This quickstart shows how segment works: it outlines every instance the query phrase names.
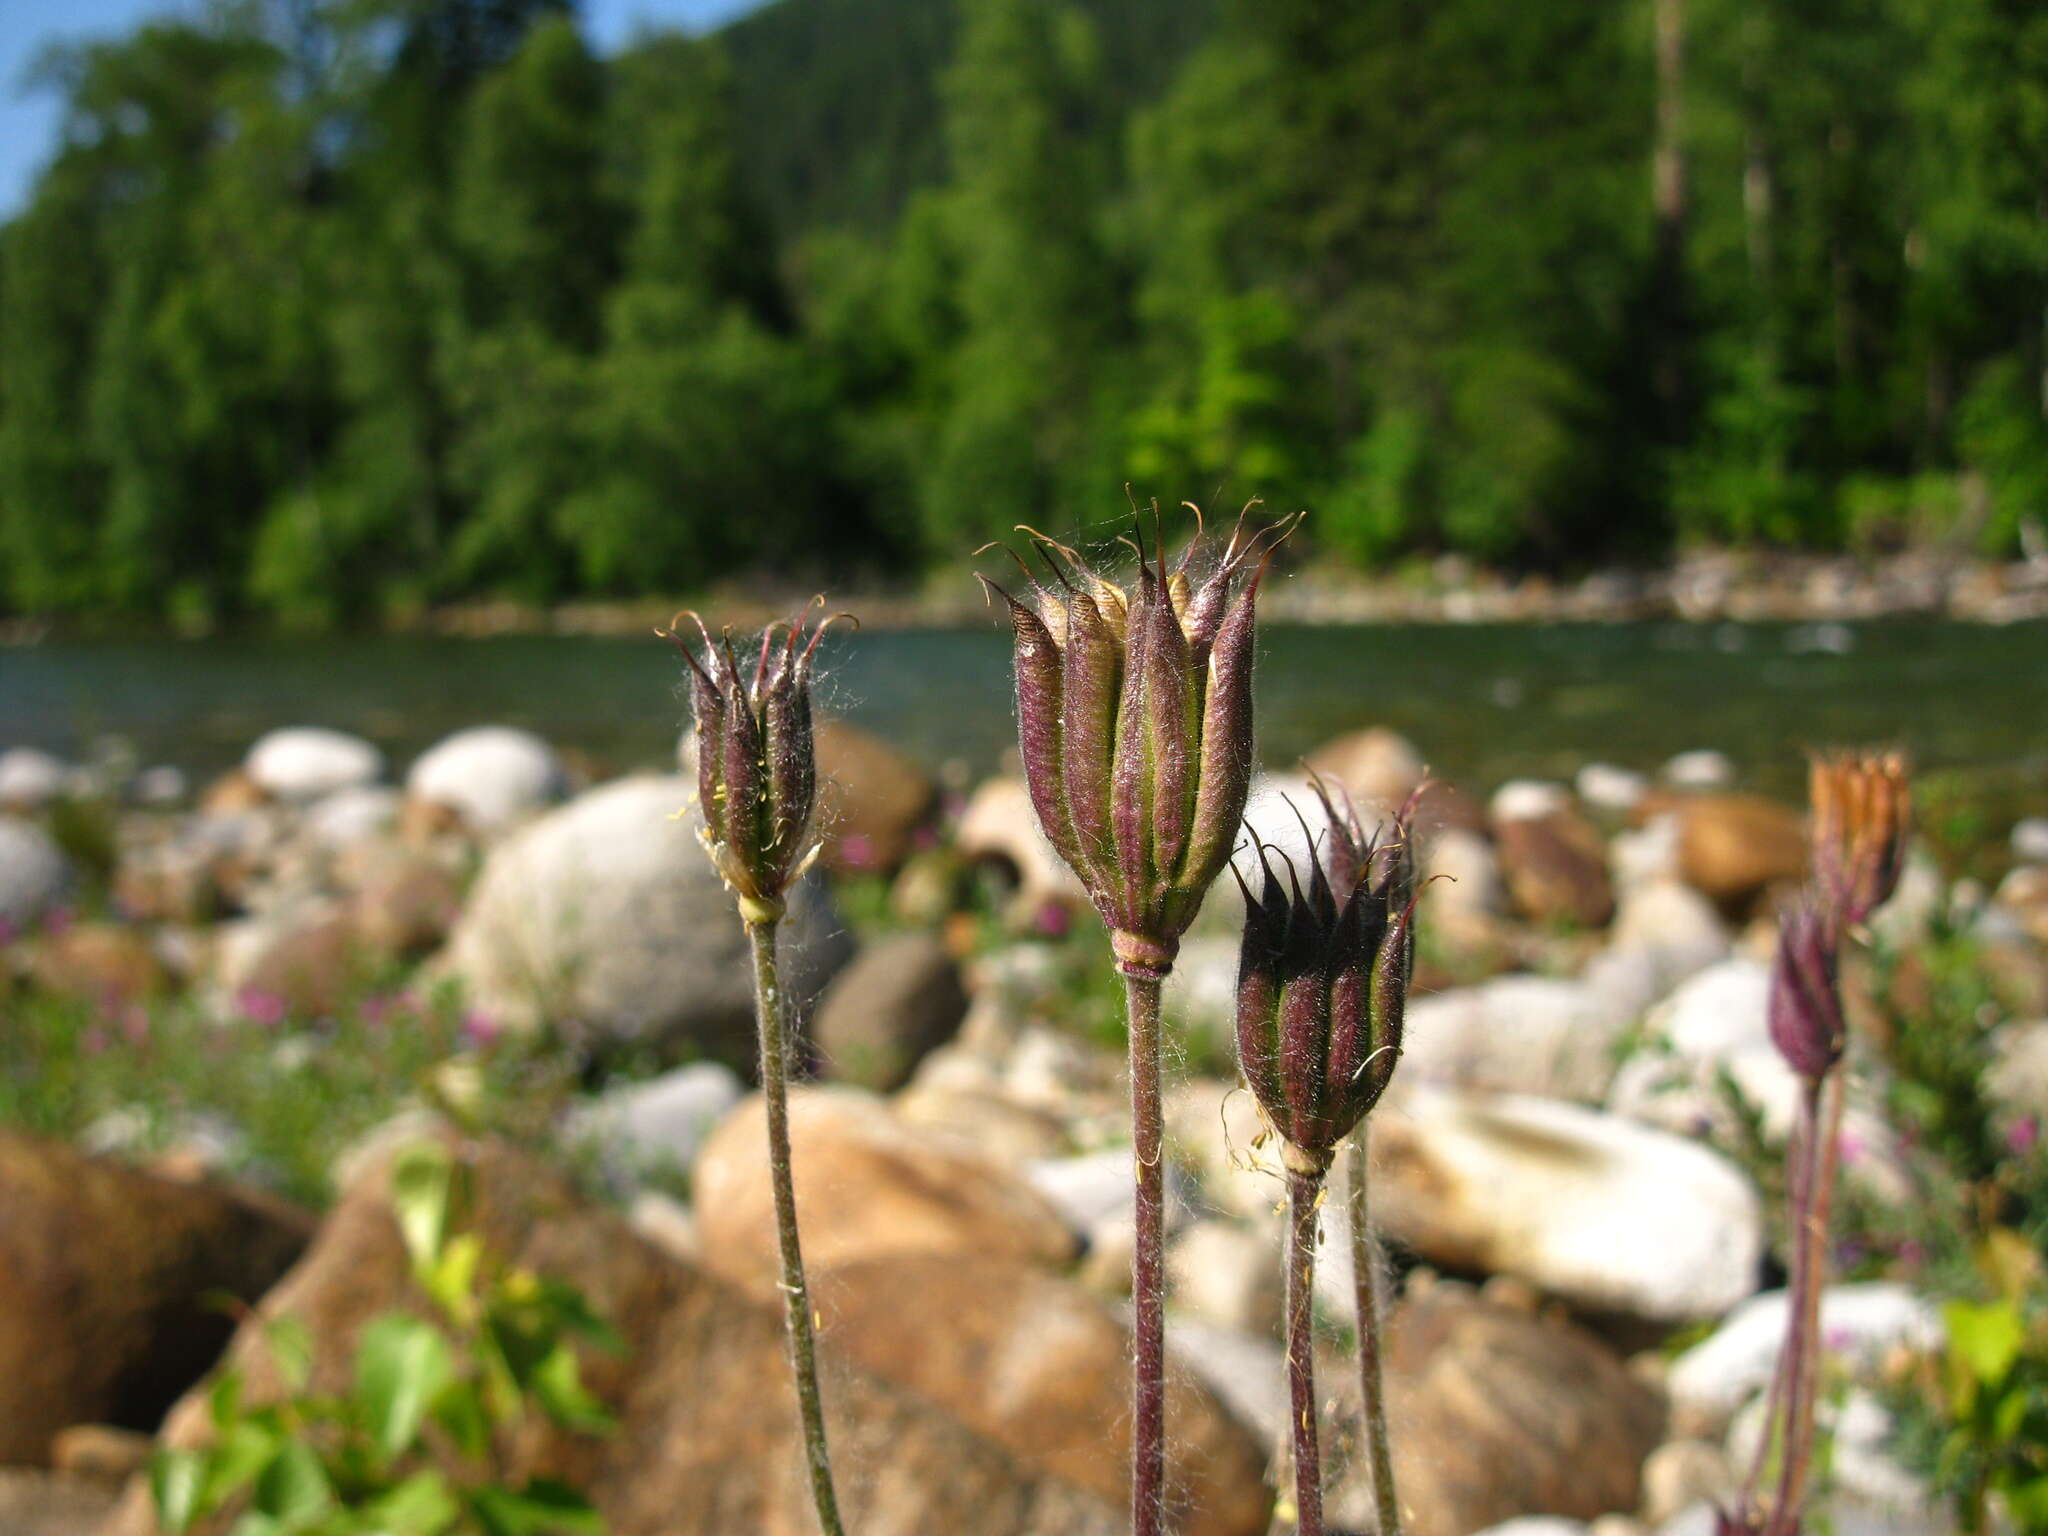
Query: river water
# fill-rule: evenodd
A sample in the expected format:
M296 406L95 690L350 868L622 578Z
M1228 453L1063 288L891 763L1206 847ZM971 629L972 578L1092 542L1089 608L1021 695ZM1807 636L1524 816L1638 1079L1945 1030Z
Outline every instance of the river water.
M1647 770L1679 750L1711 745L1731 755L1748 784L1795 793L1805 747L1838 743L1899 744L1923 767L1956 769L2037 802L2048 795L2048 624L1990 627L1934 621L1891 621L1850 626L1633 624L1267 628L1257 681L1262 756L1280 765L1344 728L1384 722L1416 740L1437 772L1478 791L1515 774L1566 777L1591 758ZM358 637L52 642L0 650L0 747L25 742L80 756L109 734L127 740L143 762L169 761L203 776L233 763L260 732L280 724L325 723L369 736L400 761L453 728L490 721L526 725L606 771L665 761L685 715L679 657L651 639ZM994 767L1012 741L1007 636L990 629L832 632L823 655L823 703L962 779Z

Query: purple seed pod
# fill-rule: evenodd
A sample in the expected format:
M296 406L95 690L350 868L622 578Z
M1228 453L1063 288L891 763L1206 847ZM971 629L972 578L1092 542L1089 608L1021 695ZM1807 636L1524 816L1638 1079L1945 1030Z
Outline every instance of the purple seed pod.
M1048 587L1019 559L1032 599L1023 602L984 577L985 586L1006 603L1013 628L1021 757L1034 811L1050 843L1080 879L1110 930L1117 963L1130 975L1158 977L1169 972L1180 940L1228 858L1248 795L1253 765L1251 678L1256 596L1269 556L1298 520L1286 520L1245 537L1242 517L1226 548L1199 579L1190 571L1204 552L1201 530L1170 571L1162 542L1150 558L1140 545L1136 580L1124 587L1105 579L1072 550L1033 530L1023 528L1050 577Z
M750 922L771 921L781 916L789 889L818 850L814 830L817 785L810 691L815 652L826 629L843 614L829 617L805 634L809 610L793 621L779 622L765 630L750 676L743 670L728 633L715 642L696 613L688 613L702 642L700 655L673 625L660 633L678 646L689 665L697 734L698 790L704 822L699 834L721 877L738 898L743 916Z
M1768 1028L1774 1044L1797 1075L1809 1082L1818 1082L1840 1060L1847 1035L1837 983L1838 937L1830 917L1813 905L1801 904L1781 919L1779 945L1773 967L1768 1005Z
M1311 861L1306 891L1290 863L1284 884L1273 865L1274 849L1257 844L1264 879L1256 896L1245 886L1246 919L1240 957L1236 1012L1238 1050L1245 1077L1271 1124L1300 1160L1317 1169L1328 1166L1336 1148L1381 1097L1397 1064L1413 957L1414 878L1406 810L1383 842L1361 836L1355 815L1339 815L1318 784L1331 818L1332 861L1344 879L1334 886L1319 861Z
M1812 860L1816 880L1835 919L1847 926L1861 925L1894 892L1902 869L1910 830L1910 794L1904 760L1898 753L1837 753L1813 756L1810 763L1809 787L1812 812Z

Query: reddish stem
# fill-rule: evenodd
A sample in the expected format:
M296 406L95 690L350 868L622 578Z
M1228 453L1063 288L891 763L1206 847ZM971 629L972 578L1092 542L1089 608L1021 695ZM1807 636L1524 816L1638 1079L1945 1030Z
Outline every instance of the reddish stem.
M1819 1334L1820 1305L1826 1277L1826 1246L1845 1098L1844 1076L1838 1069L1825 1078L1826 1112L1821 1108L1822 1082L1809 1084L1807 1108L1813 1143L1808 1154L1808 1195L1799 1239L1805 1250L1801 1294L1794 1299L1800 1310L1801 1349L1793 1370L1786 1377L1790 1395L1785 1409L1786 1437L1778 1491L1774 1502L1773 1529L1780 1536L1797 1536L1812 1456L1822 1343Z
M1288 1173L1290 1223L1286 1259L1286 1315L1291 1431L1297 1491L1297 1530L1300 1536L1324 1536L1313 1352L1312 1305L1317 1206L1324 1181L1324 1170L1290 1166Z
M1165 1485L1164 1296L1164 1184L1160 1057L1160 976L1124 973L1129 1029L1135 1181L1135 1242L1133 1267L1134 1353L1131 1479L1133 1536L1159 1536L1163 1530Z

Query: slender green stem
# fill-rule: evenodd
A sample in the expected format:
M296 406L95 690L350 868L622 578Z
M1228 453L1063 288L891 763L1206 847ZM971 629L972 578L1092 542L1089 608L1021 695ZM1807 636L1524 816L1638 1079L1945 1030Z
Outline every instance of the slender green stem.
M1324 1531L1313 1351L1312 1304L1317 1211L1325 1176L1322 1170L1290 1165L1287 1175L1290 1215L1286 1260L1286 1320L1290 1398L1290 1426L1296 1482L1296 1529L1300 1536L1322 1536Z
M1387 1424L1383 1374L1383 1335L1378 1292L1380 1249L1371 1226L1369 1202L1369 1120L1361 1120L1353 1139L1349 1210L1351 1226L1364 1433L1380 1536L1400 1536L1401 1524Z
M844 1536L831 1470L817 1374L813 1316L801 1251L793 1184L787 1108L788 1046L785 1011L777 964L777 922L772 919L747 923L754 957L763 1090L766 1104L770 1159L789 1347L801 1417L814 1504L823 1536Z
M1133 1536L1159 1536L1164 1527L1165 1466L1164 1443L1164 1185L1160 1050L1160 976L1124 973L1129 1028L1135 1180L1135 1242L1133 1268L1134 1356L1131 1474Z

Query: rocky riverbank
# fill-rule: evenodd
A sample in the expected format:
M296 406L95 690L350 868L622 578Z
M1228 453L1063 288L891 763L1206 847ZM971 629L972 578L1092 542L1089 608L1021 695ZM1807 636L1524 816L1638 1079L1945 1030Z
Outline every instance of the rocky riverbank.
M526 1436L516 1464L572 1470L619 1536L802 1529L800 1459L781 1371L743 934L691 831L687 771L583 783L551 743L497 727L457 734L396 773L371 744L323 729L274 731L233 772L195 792L168 766L113 777L17 749L0 760L0 1108L25 1127L0 1131L1 1530L149 1532L138 1465L160 1420L174 1443L208 1433L201 1376L230 1331L205 1299L222 1292L311 1323L317 1382L345 1375L356 1329L407 1287L384 1182L391 1149L417 1134L452 1136L474 1172L486 1245L580 1287L629 1345L589 1369L619 1428L596 1442ZM1778 1158L1798 1089L1764 1028L1774 906L1805 874L1801 810L1746 791L1726 758L1701 750L1648 777L1591 762L1571 782L1433 787L1423 799L1423 950L1401 1072L1371 1128L1376 1197L1398 1292L1391 1361L1396 1456L1412 1532L1706 1536L1752 1440L1783 1317ZM1095 920L1033 829L1020 783L998 777L951 796L889 745L840 724L820 732L830 839L792 919L788 983L807 1016L817 1080L794 1099L795 1164L851 1525L867 1536L1120 1529L1130 1196L1122 1053ZM1945 1531L1940 1499L1899 1431L1905 1402L1941 1347L1937 1148L1901 1104L1898 1032L1936 1027L1966 992L1993 1131L2031 1168L2048 1114L2048 821L2012 825L1997 885L1954 879L1918 850L1858 972L1844 1239L1822 1320L1831 1355L1829 1517L1838 1531ZM1169 990L1176 1068L1169 1098L1174 1479L1185 1532L1257 1536L1285 1482L1276 1170L1228 1057L1236 897L1226 880L1190 938ZM1342 1208L1323 1215L1334 1527L1373 1526L1350 1432L1357 1391L1341 1347L1352 1277ZM1310 760L1373 807L1398 803L1423 776L1417 747L1377 729L1332 740ZM1303 781L1275 776L1254 797L1252 824L1300 859ZM228 1348L246 1363L262 1353L248 1325Z
M1313 565L1284 568L1261 602L1269 621L1290 624L1539 623L1674 620L1707 623L1789 622L1821 626L1890 618L1935 618L2000 625L2048 618L2048 551L2015 561L1995 561L1935 550L1859 555L1706 549L1687 553L1667 567L1611 567L1571 576L1501 570L1458 556L1408 561L1389 574L1372 575ZM501 599L449 604L391 620L394 630L472 637L535 634L640 636L667 623L681 599L583 601L544 608ZM898 629L958 627L986 621L979 590L965 567L934 575L915 588L881 587L835 592L835 601L873 626ZM787 614L810 596L812 590L767 576L721 586L702 605L740 623L757 625ZM0 619L0 647L31 644L81 628L57 619ZM1826 649L1832 634L1823 627L1813 643Z

